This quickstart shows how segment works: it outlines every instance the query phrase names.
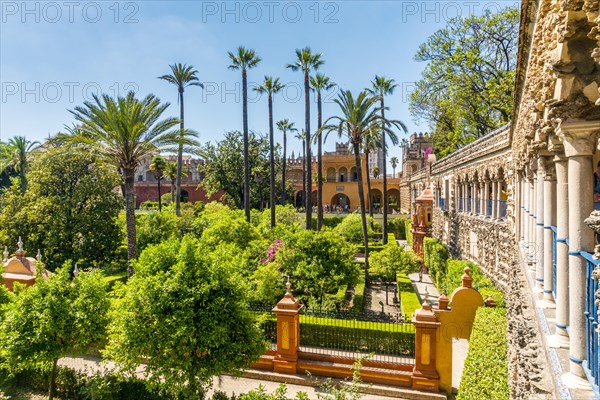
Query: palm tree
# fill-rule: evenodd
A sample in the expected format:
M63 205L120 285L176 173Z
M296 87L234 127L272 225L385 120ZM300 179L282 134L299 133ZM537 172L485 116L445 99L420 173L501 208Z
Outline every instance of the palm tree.
M255 88L254 90L260 93L268 93L269 127L270 157L270 206L271 228L275 227L275 172L274 149L273 108L273 95L279 92L285 85L279 82L279 78L274 78L266 76L263 84Z
M237 53L228 52L231 62L228 68L234 70L241 70L242 75L243 105L243 118L244 166L244 208L247 221L250 221L250 188L249 184L250 168L249 163L248 120L247 100L248 96L247 91L247 70L256 67L261 60L254 50L245 48L241 46L237 48Z
M371 97L364 91L360 92L355 99L350 91L342 91L339 95L335 102L340 108L341 115L330 117L322 128L324 132L336 131L340 137L345 136L349 141L353 149L358 180L358 188L361 211L361 215L363 236L363 241L365 249L365 281L368 282L369 259L368 237L366 217L361 158L361 146L364 142L364 137L373 125L378 125L381 119L379 113L379 108L375 107L380 98L376 97ZM391 121L383 120L381 124L381 129L385 130L388 134L394 135L389 126L398 125L398 121ZM335 124L328 124L329 121L335 121Z
M191 146L198 145L194 139L196 135L190 132L184 133L183 141L178 130L172 130L180 121L175 118L159 119L170 103L161 103L157 97L151 94L140 100L136 98L134 92L129 92L126 96L115 99L107 95L100 97L93 95L93 101L86 101L83 106L79 106L70 111L80 124L67 140L71 145L91 152L117 167L124 179L124 189L126 220L128 261L128 273L130 277L134 273L131 261L137 257L136 238L134 188L135 171L144 158L154 153L160 148L171 149L182 144Z
M367 90L369 94L379 97L380 104L381 122L383 125L385 122L385 111L384 96L392 94L397 85L393 79L387 79L383 76L377 76L377 74L372 82L371 80L372 88L368 89ZM383 157L382 164L383 168L382 172L383 176L383 218L382 225L383 235L382 240L383 244L387 244L387 221L388 207L387 184L386 137L386 132L384 128L381 132L382 152ZM398 121L401 128L407 133L406 125ZM397 138L395 144L397 144Z
M282 131L283 135L283 152L282 175L282 193L281 204L285 206L286 188L286 151L287 139L286 134L289 130L289 132L297 132L297 129L294 127L294 123L290 123L288 119L284 119L276 123L278 130Z
M21 194L25 194L27 187L27 171L30 159L30 153L37 148L40 143L36 141L30 141L25 138L25 136L15 136L8 141L8 143L0 143L0 173L7 172L12 170L20 174L20 190Z
M163 173L171 182L171 200L174 204L175 200L175 192L177 172L177 163L175 162L167 161ZM182 177L187 176L187 173L184 171L182 171Z
M366 174L367 187L368 199L369 215L373 218L373 203L371 183L369 167L369 157L372 152L377 151L381 144L380 139L379 127L375 124L371 124L365 132L363 140L364 140L363 147L364 152L365 156L365 165L367 169Z
M294 71L302 70L304 77L305 107L305 130L306 134L305 141L307 165L306 175L307 190L304 192L310 194L305 198L306 210L306 229L310 230L312 222L312 178L311 163L312 159L310 131L310 109L309 86L309 78L311 69L317 70L324 62L321 58L321 54L316 54L312 53L310 47L306 47L303 49L296 49L296 58L295 62L286 66Z
M396 177L395 172L395 168L397 167L398 163L399 162L397 157L394 156L390 158L390 162L392 166L393 170L393 178L395 178Z
M177 64L170 65L171 70L171 74L160 76L159 79L164 80L178 87L178 99L180 106L180 117L179 121L180 127L180 142L177 151L177 160L176 195L175 203L176 205L176 215L180 216L181 185L181 181L183 161L183 152L185 131L184 126L184 89L189 86L197 86L204 88L203 84L201 83L196 75L198 71L187 65L179 63Z
M321 230L323 223L323 202L322 198L323 192L322 161L322 136L320 130L316 136L318 138L317 163L317 230ZM312 90L317 92L317 122L319 131L322 125L322 105L321 90L329 90L335 86L335 83L330 81L330 78L323 74L317 73L315 77L310 77L310 82Z
M152 158L152 162L149 166L150 170L154 171L154 174L157 181L158 208L160 213L162 211L161 188L161 181L164 177L163 173L166 167L166 162L164 158L159 155L157 155Z
M302 141L302 154L303 152L302 161L302 173L303 191L302 191L304 203L306 204L307 189L306 180L306 164L307 166L306 157L306 145L305 147L306 134L304 130L302 130L296 134L296 138Z

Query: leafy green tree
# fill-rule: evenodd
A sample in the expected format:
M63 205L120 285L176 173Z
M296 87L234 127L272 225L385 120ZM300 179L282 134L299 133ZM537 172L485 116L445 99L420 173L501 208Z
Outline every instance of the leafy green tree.
M213 376L227 372L231 373L248 366L265 351L265 343L262 333L253 322L253 317L247 309L245 288L218 260L218 255L209 262L205 256L205 251L194 238L187 236L181 241L173 239L147 249L140 257L136 274L123 288L115 302L109 327L109 342L105 352L126 372L133 372L144 362L144 376L149 387L162 389L179 398L202 398ZM156 263L162 263L162 269L156 269ZM145 252L154 252L151 257L146 257ZM155 254L161 254L160 260L156 260Z
M321 92L324 90L331 90L336 84L330 80L330 78L318 72L314 77L310 76L311 89L317 93L317 125L318 131L316 132L317 142L317 230L321 230L323 225L323 202L322 197L323 193L322 155L322 150L323 138L320 130L322 126L322 101Z
M495 13L489 11L481 15L474 15L467 18L458 17L450 20L446 27L437 31L421 44L414 59L427 63L410 99L411 114L416 118L428 122L433 132L433 149L436 154L444 156L509 121L513 104L513 97L518 40L519 10L514 7L508 7Z
M302 230L287 241L282 249L277 255L276 260L284 274L288 275L293 283L294 287L309 293L319 304L323 303L324 294L336 292L341 285L355 283L359 274L359 269L354 261L354 246L350 244L337 232L327 230L319 231Z
M324 62L321 58L321 54L313 53L309 46L302 49L295 49L296 59L292 64L287 64L286 68L290 68L293 71L302 71L304 78L305 110L305 144L306 150L305 159L312 160L311 143L310 116L310 84L309 79L311 70L317 70ZM305 205L306 209L306 229L310 230L312 222L312 170L307 163L306 174Z
M36 141L29 141L23 136L15 136L6 143L0 143L0 173L3 173L13 171L19 174L20 180L20 191L22 195L27 191L27 171L31 158L31 154L40 143Z
M139 251L141 252L147 247L152 244L157 244L174 236L179 236L180 232L180 221L182 217L177 217L177 215L171 211L166 210L163 212L156 212L141 214L136 218L137 234L137 246Z
M372 123L365 132L362 146L365 156L365 165L367 169L366 173L367 191L368 195L367 198L368 200L369 216L373 218L373 197L371 181L371 172L368 168L369 164L370 156L373 152L375 152L382 146L381 139L380 131L378 126Z
M247 221L250 221L250 172L252 169L250 165L249 144L248 115L247 101L248 97L247 88L247 70L255 67L260 63L261 59L254 50L239 46L236 53L228 52L231 63L228 68L234 70L241 70L242 76L242 83L243 121L243 149L244 181L243 201L245 213Z
M64 138L73 145L94 154L115 166L122 174L124 182L123 189L125 200L127 247L129 263L128 268L129 276L133 274L132 260L137 257L136 240L135 209L134 190L135 170L145 157L152 154L159 148L169 148L183 143L187 145L196 145L195 134L188 132L182 141L179 132L170 130L180 122L174 118L159 119L170 103L161 103L159 99L153 95L149 95L142 99L137 99L134 92L129 92L126 96L115 99L105 94L101 98L94 95L94 102L86 101L83 106L78 106L71 112L80 124L69 136Z
M198 170L203 173L204 179L200 184L207 192L209 196L219 192L223 193L222 200L233 206L240 208L244 208L244 171L239 167L243 162L243 143L242 134L238 131L226 132L224 139L214 144L209 142L200 148L200 153L205 162ZM265 138L250 132L248 143L249 166L257 175L261 179L254 179L249 182L251 186L251 206L260 210L262 193L268 193L269 189L268 173L269 169L269 141ZM279 147L275 146L276 159L279 159ZM276 163L277 173L280 168Z
M302 130L297 133L295 137L302 142L302 184L303 188L302 193L304 206L306 206L306 199L309 195L307 191L307 168L306 145L306 130ZM295 205L298 206L298 204Z
M28 175L29 188L23 196L15 185L2 193L0 200L0 243L16 243L21 235L27 247L32 250L41 249L46 265L50 270L54 270L70 260L83 266L103 266L115 261L117 251L122 241L122 235L117 218L122 206L122 200L114 190L121 180L113 167L102 162L94 155L76 152L69 152L64 148L47 146L46 150L31 164Z
M107 288L100 271L79 274L71 280L68 266L60 269L47 282L40 278L32 287L19 291L13 302L8 304L5 318L0 326L0 348L6 364L11 371L16 372L39 364L52 365L52 371L49 388L49 400L53 399L55 395L57 366L58 359L69 354L75 354L87 351L90 345L99 342L105 338L110 303L107 293Z
M273 95L277 93L283 89L285 85L279 82L279 78L274 78L266 76L263 84L255 88L256 91L260 93L267 93L268 97L269 129L269 148L270 186L270 202L271 227L275 227L275 207L276 203L275 196L275 168L274 149L273 104Z
M397 85L393 79L387 79L383 76L377 76L377 74L372 82L371 80L372 88L368 89L370 94L379 96L380 104L381 120L385 122L385 111L386 109L384 100L386 95L392 95ZM383 244L387 244L388 239L387 234L388 205L387 182L387 154L386 131L381 129L381 146L383 158L382 164L383 168L382 172L383 178L383 231L382 240ZM407 132L407 128L403 123L399 122L399 125L406 134ZM394 136L390 138L393 144L398 145L398 139Z
M155 177L157 181L157 192L159 212L162 212L162 207L161 182L164 176L164 171L166 168L166 162L164 158L158 155L152 158L152 162L149 167L154 173Z
M283 137L283 145L282 168L282 189L281 204L285 206L286 200L286 165L287 157L286 153L287 147L287 132L297 132L297 130L294 126L294 123L290 122L287 118L276 123L278 130L282 131Z
M176 162L167 161L163 173L166 178L170 180L171 184L171 203L175 203L176 186L176 182L177 172L178 167ZM187 171L182 171L181 177L187 177Z
M158 79L164 80L178 87L178 97L180 108L180 114L179 123L180 127L179 134L179 142L177 145L177 164L176 187L175 201L176 207L176 214L180 216L181 187L181 183L183 160L183 153L186 142L186 132L184 128L184 91L186 87L193 86L204 88L203 84L199 82L197 75L198 71L191 66L184 64L179 63L168 66L171 68L171 74L160 76Z
M371 255L371 261L370 265L372 273L380 276L386 281L387 285L394 280L397 274L408 274L417 271L419 266L419 257L413 252L405 249L395 243L387 243L382 250ZM386 295L386 303L389 301Z
M342 222L334 228L335 230L347 240L352 243L359 244L363 242L362 221L360 214L351 214L343 218ZM374 227L379 228L379 224L371 216L367 216L367 233L369 237L373 235Z

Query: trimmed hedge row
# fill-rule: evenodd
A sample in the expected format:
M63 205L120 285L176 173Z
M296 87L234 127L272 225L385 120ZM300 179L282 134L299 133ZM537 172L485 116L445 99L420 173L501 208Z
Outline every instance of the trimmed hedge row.
M439 242L435 238L425 237L423 242L424 258L424 262L427 268L429 274L435 282L437 287L440 288L445 280L447 273L447 262L449 258L448 252L445 246Z
M406 218L390 218L387 224L388 232L394 233L396 237L400 240L406 240L407 236L406 232L407 222L410 223L410 220Z
M468 354L466 359L461 382L456 400L477 400L481 399L496 400L509 399L506 332L507 321L505 308L486 308L482 307L477 312L471 335Z
M415 310L421 307L421 304L409 277L400 273L397 277L397 283L398 291L402 308L402 313L409 316L413 314Z

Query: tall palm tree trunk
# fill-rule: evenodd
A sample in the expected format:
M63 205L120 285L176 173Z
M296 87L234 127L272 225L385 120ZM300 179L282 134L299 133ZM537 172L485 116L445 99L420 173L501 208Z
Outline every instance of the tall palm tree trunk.
M302 169L303 195L303 200L305 206L306 204L307 189L306 186L306 163L307 165L306 158L306 148L304 139L302 143L303 149L303 160Z
M24 195L27 189L27 178L25 168L25 163L22 163L20 167L20 190L22 195Z
M180 141L178 147L178 160L177 164L176 187L176 215L179 216L181 212L180 211L181 189L181 181L183 158L183 150L184 128L184 105L183 88L180 87L179 91L180 109Z
M162 211L162 207L161 190L161 179L158 179L157 187L158 195L158 207L160 213Z
M368 236L365 207L364 191L363 184L362 169L360 153L360 144L357 142L352 144L354 148L355 162L357 170L359 200L361 209L361 219L363 235L363 242L365 250L365 266L364 264L365 283L369 283L369 259Z
M123 168L125 195L126 230L127 234L127 242L128 264L127 271L130 278L134 272L132 265L132 261L137 257L136 238L135 211L134 184L135 170L131 168Z
M369 214L372 218L373 216L373 208L372 193L370 176L369 165L369 151L365 151L366 167L366 176L368 195L368 200Z
M310 125L310 107L309 84L309 73L307 69L304 72L305 108L305 125L306 135L305 139L306 149L306 189L307 195L305 200L306 208L306 229L310 231L312 223L312 165L311 148Z
M274 146L273 109L272 95L270 93L268 98L269 118L269 130L270 152L270 202L269 200L271 223L271 228L275 227L275 179L274 156Z
M248 128L247 91L247 78L246 69L242 70L243 102L243 131L244 153L244 207L246 219L249 223L250 219L250 206L249 163L249 149Z
M285 186L286 180L286 145L287 147L286 138L286 131L287 130L283 129L283 152L282 173L282 192L281 203L284 207L285 206L286 196L286 184Z
M171 182L171 200L173 204L175 201L175 189L176 185L175 180L172 179Z
M323 195L322 162L322 136L319 131L318 138L318 144L317 167L317 230L321 231L323 223L323 201L322 197ZM322 125L322 113L321 94L319 90L317 94L318 118L318 129L320 129Z
M383 175L383 205L382 238L382 242L384 245L388 243L388 231L387 227L388 215L388 205L387 182L387 163L386 134L384 129L382 129L382 151L383 161L382 165L383 167L382 171ZM381 100L381 110L382 126L385 120L384 105L384 99L382 95Z

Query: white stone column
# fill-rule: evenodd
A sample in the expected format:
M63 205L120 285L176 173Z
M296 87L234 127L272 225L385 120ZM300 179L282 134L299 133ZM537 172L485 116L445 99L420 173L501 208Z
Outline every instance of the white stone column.
M497 200L498 198L498 182L493 180L492 185L492 201L491 218L493 219L497 219L499 214L498 211L499 205Z
M535 172L532 172L532 176L529 182L529 203L528 208L529 212L528 231L528 262L531 267L535 268L534 258L537 247L535 241L535 207L536 203L535 194Z
M569 292L568 247L567 242L569 231L568 171L568 161L564 154L557 154L554 159L556 174L556 215L557 237L557 252L556 256L557 272L556 276L557 284L555 301L556 305L556 314L555 329L556 347L561 347L568 348L569 344L567 328L569 323Z
M536 198L535 211L536 215L535 224L535 233L536 251L535 255L536 269L536 281L541 287L544 282L544 258L545 254L544 249L544 204L545 200L544 195L544 172L541 163L540 158L538 158L538 166L536 176Z
M529 243L529 184L526 174L522 182L523 206L523 219L522 223L523 227L523 239L524 247L528 249Z
M595 142L594 131L598 131L597 122L575 121L567 123L561 123L558 127L568 161L569 206L569 301L570 373L576 377L585 378L582 362L586 359L586 342L585 317L584 313L586 308L586 260L580 255L580 251L591 251L594 244L593 231L586 226L583 221L588 217L593 209L593 171L592 158ZM585 384L583 379L575 383L579 384Z
M477 183L473 182L471 184L471 213L474 214L476 210L475 204L476 200L476 184Z
M488 211L489 194L490 186L490 182L489 180L485 180L484 182L482 196L482 202L483 208L482 213L485 217L490 218L490 214Z
M544 246L544 263L543 267L544 271L544 292L543 299L550 304L554 303L554 298L553 294L554 286L554 265L553 232L551 227L556 225L556 186L554 166L551 157L542 157L544 179L543 184L544 200L543 204L544 210L543 236Z

